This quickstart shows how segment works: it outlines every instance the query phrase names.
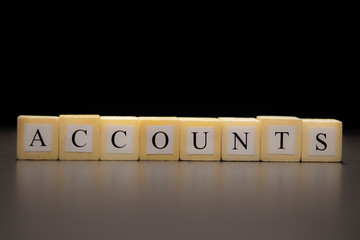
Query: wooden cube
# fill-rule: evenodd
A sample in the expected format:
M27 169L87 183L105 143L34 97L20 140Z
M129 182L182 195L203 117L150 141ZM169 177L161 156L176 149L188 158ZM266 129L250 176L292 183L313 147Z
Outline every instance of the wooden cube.
M20 115L17 119L17 159L42 160L58 160L58 139L59 117L51 116L38 116Z
M305 162L340 162L342 157L342 122L338 120L334 119L302 119L303 124L302 137L302 156L301 160Z
M223 161L260 161L260 123L258 119L252 118L224 118L218 118L221 122L222 128L222 148L221 152Z
M302 125L302 120L297 117L287 116L259 116L256 118L260 121L261 129L261 161L300 161L301 153Z
M100 115L72 115L64 114L59 116L59 160L99 160L100 150Z
M139 160L139 142L140 122L138 118L131 116L127 117L105 116L101 116L100 119L101 128L100 149L100 160Z
M180 120L180 160L212 161L220 161L221 157L221 125L220 121L216 118L203 118L181 117Z
M179 160L179 146L180 136L179 131L180 129L179 125L179 121L177 117L139 117L140 123L140 160Z

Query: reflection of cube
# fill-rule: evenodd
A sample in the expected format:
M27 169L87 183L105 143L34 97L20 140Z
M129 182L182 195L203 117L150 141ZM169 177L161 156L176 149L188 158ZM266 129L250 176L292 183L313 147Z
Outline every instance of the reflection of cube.
M139 117L140 121L140 160L179 160L179 143L180 139L179 128L179 121L177 117Z
M99 160L100 148L100 115L59 115L59 160Z
M333 162L340 162L342 155L342 122L334 119L303 119L302 148L302 161L306 161Z
M302 120L296 117L278 116L259 116L256 118L260 121L261 129L261 161L300 161L301 152L302 126Z
M221 125L220 121L216 118L191 118L181 117L180 120L180 160L216 161L220 161L221 157Z
M222 160L227 161L260 161L260 123L258 119L252 118L218 118L221 122L222 126Z
M100 160L139 160L139 136L140 126L139 121L137 117L127 117L105 116L101 116L100 119L101 128L100 151Z
M58 160L58 131L59 117L51 116L35 116L19 115L17 121L17 159L27 159L38 160L42 159L53 160Z

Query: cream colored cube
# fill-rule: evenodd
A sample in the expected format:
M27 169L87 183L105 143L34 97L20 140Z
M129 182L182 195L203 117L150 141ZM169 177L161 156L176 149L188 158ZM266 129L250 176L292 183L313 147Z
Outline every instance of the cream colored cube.
M177 117L139 117L140 123L140 160L179 160L179 144L180 138L179 129L180 131L179 121Z
M100 160L139 160L139 142L140 122L138 118L131 116L126 117L118 116L101 116L100 119L101 128L100 149Z
M58 160L58 145L59 117L51 116L38 116L20 115L17 119L17 159L42 160Z
M59 116L59 160L99 160L100 150L100 115L72 115L64 114Z
M258 119L252 118L225 118L223 117L218 119L221 121L222 129L222 148L221 152L223 161L260 161L260 123Z
M301 155L302 124L302 120L297 117L287 116L259 116L256 118L260 121L261 129L261 161L300 161Z
M221 123L219 119L215 118L201 118L181 117L180 120L180 160L212 161L221 161Z
M302 119L303 124L302 137L302 161L307 162L340 162L342 157L342 122L338 120L334 119Z

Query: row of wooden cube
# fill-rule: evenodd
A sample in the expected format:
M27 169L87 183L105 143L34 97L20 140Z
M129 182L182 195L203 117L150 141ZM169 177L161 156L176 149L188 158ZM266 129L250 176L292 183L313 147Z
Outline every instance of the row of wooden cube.
M17 158L38 160L43 159L58 160L163 160L232 161L299 161L340 162L342 155L342 122L334 119L301 119L297 117L279 116L258 116L254 118L228 118L156 117L131 117L88 115L68 115L64 114L59 116L37 116L19 115L17 122Z

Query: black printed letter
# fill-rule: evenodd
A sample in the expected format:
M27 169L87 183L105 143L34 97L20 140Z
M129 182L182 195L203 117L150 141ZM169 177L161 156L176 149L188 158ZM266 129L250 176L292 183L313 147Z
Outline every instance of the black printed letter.
M75 141L75 136L77 133L77 132L81 131L85 133L86 136L87 134L87 130L79 129L75 131L72 136L72 143L77 147L83 147L88 143L86 143L82 145L78 145Z
M125 133L124 134L126 137L127 133L128 132L121 130L117 130L119 131L114 132L111 138L111 141L114 147L115 146L117 148L122 148L126 146L126 144L122 145L123 146L118 146L115 142L115 135L119 132Z
M326 138L326 134L324 133L319 133L318 135L317 133L316 140L324 145L323 148L319 148L316 144L316 150L323 151L327 148L327 143L323 140L320 139L319 135L325 136L324 137L325 140Z
M275 136L279 133L280 133L280 145L279 149L284 149L283 142L284 134L287 134L289 137L289 132L279 132L275 132Z
M195 148L200 150L205 148L207 144L207 136L208 132L204 132L205 136L205 142L204 146L200 148L200 147L197 146L196 139L196 134L199 132L192 132L193 134L193 138L194 146Z
M46 146L40 133L39 129L38 128L31 143L29 146L33 146L34 141L41 141L41 146ZM37 134L39 138L36 138Z
M236 139L240 141L240 142L247 151L247 141L249 132L244 132L245 136L245 142L246 140L245 144L236 132L232 132L233 135L234 133L234 145L233 150L237 150L236 143Z
M157 132L153 135L152 140L152 144L153 144L155 148L159 149L163 149L167 146L169 142L169 138L167 134L165 132L161 131L160 131L158 132ZM164 146L160 147L157 146L155 141L156 135L160 133L164 134L165 138L165 142Z

